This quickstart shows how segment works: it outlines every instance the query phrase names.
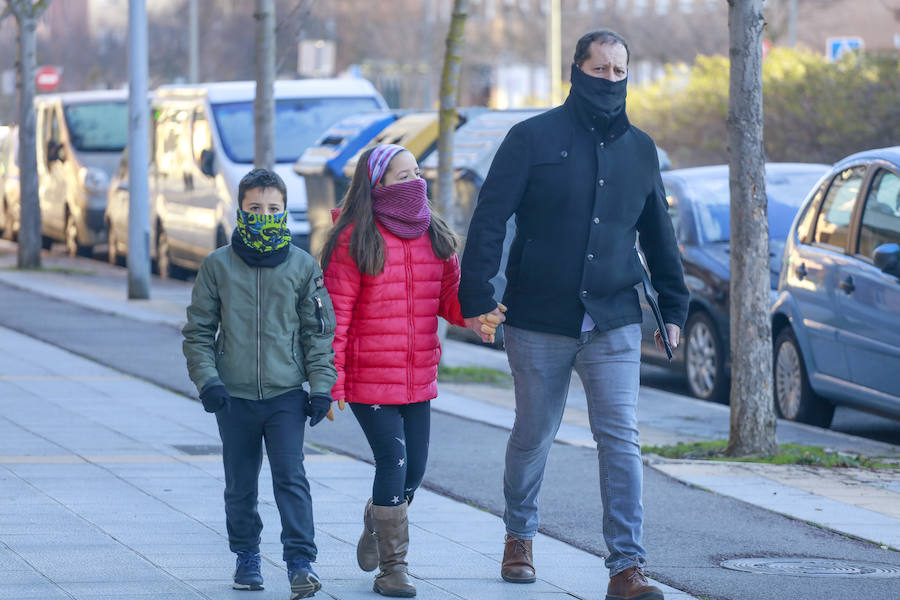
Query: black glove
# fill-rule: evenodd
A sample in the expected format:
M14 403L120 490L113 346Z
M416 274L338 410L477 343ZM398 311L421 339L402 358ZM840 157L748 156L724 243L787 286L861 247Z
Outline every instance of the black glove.
M214 413L226 406L231 399L224 385L220 384L206 386L200 393L200 399L206 412Z
M305 409L306 414L310 419L309 423L311 427L314 426L324 419L331 407L332 399L328 394L320 393L314 393L309 395Z

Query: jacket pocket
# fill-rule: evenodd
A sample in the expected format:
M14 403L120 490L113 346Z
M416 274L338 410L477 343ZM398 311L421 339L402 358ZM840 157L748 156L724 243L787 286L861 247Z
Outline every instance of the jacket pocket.
M315 313L318 323L318 328L317 333L320 335L326 335L334 332L335 324L335 317L330 298L321 296L318 294L314 294L311 299L314 305Z

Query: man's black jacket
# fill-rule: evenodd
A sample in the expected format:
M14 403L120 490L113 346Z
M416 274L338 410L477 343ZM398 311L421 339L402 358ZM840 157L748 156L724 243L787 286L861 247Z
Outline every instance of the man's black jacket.
M641 265L635 249L636 233L640 233L641 247L646 256L664 320L682 327L686 317L689 297L660 176L655 145L649 136L622 118L601 136L591 129L593 122L580 113L571 95L563 105L514 125L499 148L481 190L463 254L459 296L464 317L473 317L496 308L490 279L498 272L507 219L515 213L517 232L510 251L506 272L508 282L502 302L508 306L507 324L520 328L578 338L586 309L601 332L643 320L636 285L642 280Z

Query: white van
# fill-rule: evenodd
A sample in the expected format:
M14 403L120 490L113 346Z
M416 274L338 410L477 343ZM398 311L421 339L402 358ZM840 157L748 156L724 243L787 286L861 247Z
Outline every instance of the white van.
M236 222L236 204L239 180L253 168L255 81L160 87L155 93L152 110L150 185L151 199L151 255L156 258L158 271L165 276L178 267L196 270L205 256L214 249L228 243ZM287 190L288 223L295 244L308 250L309 232L305 183L292 167L301 154L332 124L348 115L387 107L384 100L367 80L355 78L275 81L275 171L284 179Z
M42 225L43 245L48 249L53 241L65 241L68 253L91 255L94 245L107 241L104 217L110 175L117 165L128 138L128 118L127 93L124 89L99 91L77 92L37 96L35 100L37 145L36 152Z

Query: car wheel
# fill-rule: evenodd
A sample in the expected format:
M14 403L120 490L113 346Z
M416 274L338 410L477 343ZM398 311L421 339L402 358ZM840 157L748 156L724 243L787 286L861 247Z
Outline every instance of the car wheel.
M228 244L228 240L222 227L218 227L216 234L216 248L220 248Z
M121 266L123 263L118 253L118 241L115 229L109 224L107 224L108 236L108 257L107 257L109 264L116 266Z
M833 418L834 405L817 396L810 386L804 361L797 340L790 327L785 327L776 338L773 363L775 408L779 416L786 419L828 428Z
M66 217L65 240L67 254L70 256L92 256L92 248L88 246L83 246L78 243L78 231L77 224L73 215L68 211Z
M684 352L685 376L692 394L699 399L728 403L729 383L724 373L723 346L711 317L705 312L697 311L690 316L685 328L685 348Z
M157 238L157 265L159 276L163 279L168 279L172 278L173 272L169 251L169 246L167 233L161 228L159 228Z
M14 224L13 224L11 211L6 200L3 201L3 230L2 235L3 239L13 240L14 234Z

